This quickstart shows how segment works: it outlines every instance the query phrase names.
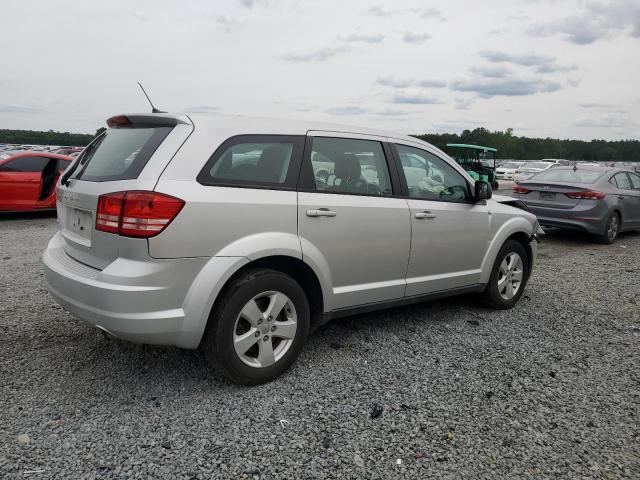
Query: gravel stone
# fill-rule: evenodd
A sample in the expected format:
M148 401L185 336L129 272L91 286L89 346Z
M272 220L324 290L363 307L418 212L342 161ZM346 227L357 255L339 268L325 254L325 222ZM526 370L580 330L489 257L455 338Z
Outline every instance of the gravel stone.
M603 478L640 479L640 234L623 234L613 246L598 245L577 234L551 231L540 245L538 264L525 294L514 310L488 311L470 295L336 320L313 334L295 366L276 382L255 387L236 387L211 370L200 352L133 344L109 340L56 305L45 290L39 256L56 229L55 216L41 215L7 216L0 218L0 353L0 479L82 479L339 478L343 479L430 478ZM372 421L370 414L373 401L386 407L384 414ZM16 438L28 433L30 442L22 445Z

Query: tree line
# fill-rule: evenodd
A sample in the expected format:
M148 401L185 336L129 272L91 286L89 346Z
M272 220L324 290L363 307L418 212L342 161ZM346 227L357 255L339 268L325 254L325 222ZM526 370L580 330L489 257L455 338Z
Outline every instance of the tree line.
M492 147L498 149L497 158L531 160L546 158L592 161L640 161L640 140L621 140L617 141L595 140L587 141L563 139L522 137L513 135L513 130L493 131L483 128L477 128L473 130L464 130L461 134L447 133L438 134L428 133L414 136L430 143L446 151L446 143L466 143ZM0 143L47 145L85 146L98 134L105 129L101 127L94 135L64 132L0 129Z
M534 160L545 158L591 161L640 161L640 140L620 140L616 141L596 140L587 141L563 139L521 137L513 135L513 130L509 128L505 131L493 131L483 128L477 128L473 130L465 130L460 134L431 134L427 133L415 136L432 144L447 152L446 143L465 143L492 147L498 149L497 158L508 159Z
M0 129L0 143L15 144L40 145L86 146L95 135L65 132L57 132L52 130L46 131L20 130Z

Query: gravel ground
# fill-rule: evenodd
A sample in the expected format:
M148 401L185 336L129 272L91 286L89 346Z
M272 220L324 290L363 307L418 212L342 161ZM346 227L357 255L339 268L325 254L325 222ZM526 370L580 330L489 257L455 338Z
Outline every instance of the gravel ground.
M39 257L55 227L55 218L49 216L0 218L0 406L0 478L607 478L640 478L640 234L625 234L612 246L595 245L577 235L552 231L541 245L539 262L521 303L512 311L496 312L478 306L470 296L339 320L316 332L294 368L275 383L250 388L231 385L209 369L201 353L110 341L59 308L45 292Z

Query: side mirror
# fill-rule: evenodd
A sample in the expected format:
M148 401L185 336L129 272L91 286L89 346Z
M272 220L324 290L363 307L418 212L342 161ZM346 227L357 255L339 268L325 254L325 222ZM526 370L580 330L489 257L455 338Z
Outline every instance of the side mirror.
M492 189L489 183L484 181L475 181L475 201L477 202L490 199L492 196Z

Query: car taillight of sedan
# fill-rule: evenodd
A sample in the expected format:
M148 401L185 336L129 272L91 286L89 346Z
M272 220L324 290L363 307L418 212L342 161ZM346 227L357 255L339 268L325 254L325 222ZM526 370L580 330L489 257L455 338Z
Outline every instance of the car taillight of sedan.
M606 194L602 192L596 191L586 190L588 191L573 192L569 193L565 193L566 196L573 199L582 199L597 200L601 200L605 198Z

